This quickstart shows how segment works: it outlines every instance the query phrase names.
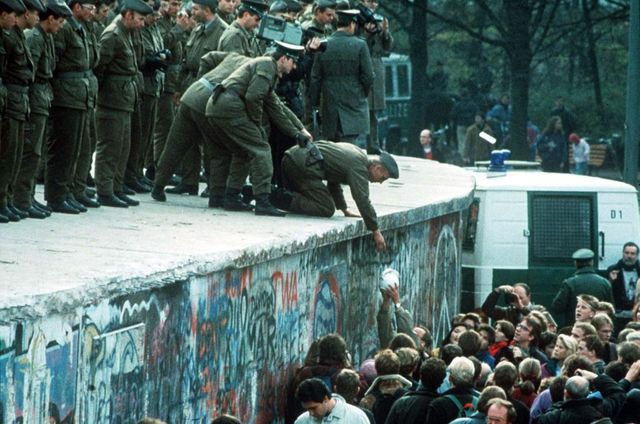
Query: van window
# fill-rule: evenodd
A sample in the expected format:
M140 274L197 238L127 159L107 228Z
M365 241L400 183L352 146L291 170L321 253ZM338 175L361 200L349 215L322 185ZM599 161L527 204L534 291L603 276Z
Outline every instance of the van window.
M595 195L591 194L582 195L578 194L573 195L550 193L540 193L530 192L529 196L530 224L530 262L541 264L552 262L571 262L571 257L574 251L581 248L588 248L592 249L596 246L595 239L597 232L595 219L597 215L595 208L596 202Z
M463 223L464 233L462 247L463 250L469 251L473 252L475 246L477 227L478 221L479 205L480 201L477 197L470 205L466 216L463 215Z
M399 97L409 97L410 95L409 78L410 80L408 65L404 64L399 64L397 67L398 94Z

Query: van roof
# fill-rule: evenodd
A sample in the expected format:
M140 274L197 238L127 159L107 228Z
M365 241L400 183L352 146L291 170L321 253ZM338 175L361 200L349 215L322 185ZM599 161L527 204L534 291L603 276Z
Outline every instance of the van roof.
M560 173L551 173L536 171L512 171L505 174L498 174L479 171L472 172L476 181L476 190L483 191L491 190L492 191L542 191L597 192L601 191L614 192L630 192L635 193L636 189L631 185L621 182L602 178Z

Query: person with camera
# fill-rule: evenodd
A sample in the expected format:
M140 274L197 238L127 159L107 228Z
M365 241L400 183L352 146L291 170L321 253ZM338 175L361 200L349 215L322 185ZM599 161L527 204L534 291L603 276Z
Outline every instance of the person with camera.
M389 55L393 45L393 38L389 30L389 24L387 18L375 13L378 6L378 0L363 0L363 7L360 8L361 14L365 20L361 34L365 38L371 57L375 77L374 78L373 86L368 98L369 109L370 129L369 135L367 139L367 149L369 153L374 153L380 149L378 137L378 114L385 110L385 67L382 58Z
M225 30L219 41L218 50L226 52L235 52L253 58L260 56L262 52L254 35L254 31L260 24L262 16L268 9L269 5L259 0L243 0L238 9L237 19Z
M337 30L327 41L327 47L325 51L316 55L311 73L310 96L313 109L317 110L322 105L320 116L322 120L322 138L335 141L355 142L358 137L369 133L369 109L367 98L373 85L374 75L370 53L365 41L355 36L360 14L358 10L338 10Z
M524 316L528 315L531 309L531 291L527 284L521 282L513 285L503 285L496 288L487 296L482 306L482 311L490 318L494 320L507 320L516 325L521 322ZM501 306L497 306L498 301L503 294L507 305L506 307Z
M312 19L301 22L301 25L304 31L312 31L322 37L327 37L331 35L334 29L332 25L336 16L336 0L317 0L312 7Z

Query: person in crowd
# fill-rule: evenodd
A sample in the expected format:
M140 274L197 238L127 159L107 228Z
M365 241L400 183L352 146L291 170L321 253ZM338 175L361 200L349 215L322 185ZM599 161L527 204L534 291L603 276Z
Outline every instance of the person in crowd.
M607 363L617 360L616 344L612 336L614 328L613 322L608 315L601 313L597 313L595 317L592 319L591 323L596 330L598 336L604 345L603 360Z
M216 12L224 22L230 25L233 23L236 17L236 3L232 0L219 0L217 5Z
M457 322L452 325L452 327L440 344L441 348L449 344L458 345L460 335L469 329L468 324L461 322Z
M334 31L333 25L336 18L336 0L319 0L313 3L311 16L310 19L304 19L302 23L302 28L305 30L310 30L322 37L329 37Z
M384 151L377 155L367 155L365 151L349 143L337 143L322 140L309 144L305 147L295 146L286 151L282 162L284 174L293 192L278 191L279 198L274 198L274 203L285 210L315 216L331 217L337 208L347 217L362 217L367 228L372 232L376 249L383 250L387 247L384 238L378 227L376 213L369 199L369 183L381 183L390 178L398 179L399 175L398 167L394 157ZM347 206L340 184L348 184L360 214L352 212Z
M428 358L422 364L420 368L420 387L415 391L409 392L399 399L395 401L387 417L386 424L422 424L426 421L427 411L429 406L433 400L439 397L437 389L442 383L446 375L446 365L443 360L436 358Z
M372 411L374 416L375 422L385 422L393 403L410 390L412 383L400 375L400 361L396 353L389 349L384 349L375 355L375 365L377 376L363 397L359 404L360 407Z
M518 365L519 381L514 388L512 394L512 398L523 403L528 408L530 408L538 394L538 390L541 382L541 365L539 361L533 358L526 358Z
M433 160L433 148L431 144L432 141L431 132L429 129L423 129L420 134L420 143L422 147L423 153L423 158Z
M502 350L508 348L512 341L515 333L515 327L510 321L506 320L498 320L495 324L495 342L489 346L489 353L495 358L497 358Z
M349 369L342 369L332 378L333 382L333 392L343 397L347 403L359 407L366 415L370 423L371 424L376 424L373 414L370 410L358 406L358 402L360 395L360 376L356 371Z
M493 383L505 391L507 398L513 405L517 412L517 423L528 424L529 420L529 410L527 406L521 402L516 400L512 397L512 393L518 380L518 372L515 365L509 362L505 361L498 364L494 370L493 379Z
M356 424L369 424L369 420L364 412L355 406L348 404L340 395L331 393L329 389L323 381L317 378L312 378L302 381L296 391L296 398L301 404L306 411L296 419L295 424L311 424L320 420L342 420L340 421Z
M588 335L597 335L597 332L594 326L589 323L582 322L578 322L573 325L571 332L571 337L578 342Z
M573 154L574 166L573 173L580 175L587 175L588 171L588 166L590 151L589 145L584 138L580 138L577 134L571 133L568 138L568 142L572 143L573 149Z
M456 139L459 153L463 158L467 158L464 153L466 149L466 144L468 129L474 125L474 116L477 122L477 116L480 115L484 124L484 115L480 112L477 104L470 93L470 89L464 89L461 94L460 99L455 102L450 114L456 130Z
M598 375L604 373L605 363L602 359L604 355L604 346L600 339L597 335L588 335L578 342L578 353L589 360L592 364Z
M494 136L490 126L486 122L482 113L478 112L475 116L475 121L466 130L463 145L464 147L461 153L465 164L472 165L477 161L482 161L489 160L493 145L480 136L480 132L484 132L492 136Z
M399 374L412 383L410 390L415 391L418 387L419 382L414 379L414 375L419 367L421 358L418 350L410 347L403 347L393 351L397 354L400 361L400 367Z
M459 335L458 343L462 350L465 357L474 357L480 361L488 364L492 369L495 363L495 360L486 350L482 351L483 341L482 336L474 330L470 329Z
M546 127L536 141L537 151L542 161L541 165L544 172L562 172L567 158L567 147L566 138L563 129L563 124L560 117L554 115L548 122Z
M567 357L576 353L578 346L577 341L571 336L560 334L557 338L556 343L549 361L541 366L541 374L542 378L552 377L560 375L564 361Z
M556 343L558 335L554 333L548 332L550 331L546 331L541 334L540 347L548 358L550 358Z
M585 322L590 323L594 317L598 309L599 305L598 299L594 296L589 295L585 294L581 294L577 296L576 302L575 317L575 322Z
M553 300L551 308L553 313L563 317L562 323L566 325L571 323L575 317L575 313L577 301L576 295L581 294L587 294L593 296L601 301L613 302L613 297L610 283L604 278L599 275L593 267L594 252L589 249L579 249L573 253L572 258L575 262L576 270L575 274L562 282L560 289Z
M516 410L511 402L500 399L492 399L488 404L486 416L487 419L486 423L496 424L501 423L511 424L519 422Z
M393 337L398 333L406 334L413 338L417 346L419 342L413 330L413 318L411 313L403 307L400 300L399 285L399 273L395 269L387 268L382 272L380 285L380 289L383 300L377 315L377 322L380 345L383 348L388 347Z
M453 359L447 369L449 373L448 378L451 388L442 394L443 395L429 404L427 415L426 424L449 422L458 417L463 413L464 405L471 404L477 404L477 400L473 388L473 382L475 369L472 361L467 358L461 356Z
M615 417L621 409L625 399L625 392L617 383L605 374L598 375L590 371L584 370L577 370L577 375L570 377L565 384L564 401L549 411L541 415L537 422L539 424L558 423L587 424L604 417ZM589 389L590 383L601 393L602 397L589 397Z
M509 133L511 118L511 112L510 99L507 94L503 94L500 99L486 114L486 120L493 130L493 134L497 137L497 145L501 147Z
M513 343L513 350L514 358L518 361L528 357L532 357L538 359L541 363L545 363L549 360L546 356L538 347L541 334L541 326L539 321L531 317L527 316L516 327Z
M640 262L638 259L639 248L636 243L629 241L623 245L622 252L622 258L616 263L607 268L607 276L614 272L616 277L611 280L614 304L618 314L625 315L624 318L630 318L634 320L634 316L630 316L630 312L633 308L639 291L637 282L640 275Z
M503 285L492 290L485 300L482 306L482 310L490 319L497 320L505 319L511 322L515 326L530 312L532 304L531 299L531 290L527 284L521 282L513 285ZM496 306L502 295L506 301L507 306Z
M497 386L491 385L493 386L488 386L483 389L478 399L477 407L477 411L473 413L470 417L461 418L457 418L450 423L452 424L484 424L487 420L487 411L489 406L489 402L493 399L501 399L506 400L506 395L503 389Z
M375 77L370 53L365 41L355 36L359 11L355 10L338 10L337 15L337 30L327 41L326 51L317 54L311 71L309 94L313 110L319 110L322 121L322 139L354 143L359 136L366 135L370 130L368 96L373 86ZM350 57L348 61L343 58Z
M262 15L267 12L269 5L261 0L245 0L240 3L235 21L225 29L219 40L218 50L226 52L235 52L242 55L253 58L260 56L262 54L260 46L254 34L255 29L260 25Z

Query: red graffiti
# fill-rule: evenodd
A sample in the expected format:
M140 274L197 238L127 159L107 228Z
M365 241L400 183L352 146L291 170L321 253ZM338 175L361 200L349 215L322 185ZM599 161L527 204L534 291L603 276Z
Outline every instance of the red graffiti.
M282 272L276 270L272 276L274 291L276 294L280 293L280 302L276 302L276 307L280 307L284 310L292 309L297 306L298 298L298 285L297 272L287 273L284 277Z

